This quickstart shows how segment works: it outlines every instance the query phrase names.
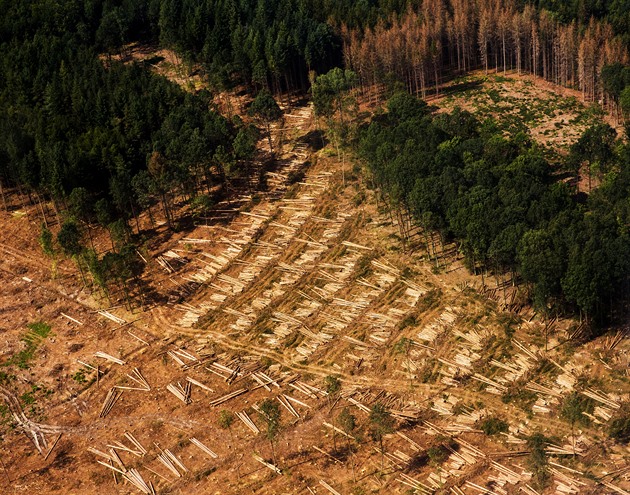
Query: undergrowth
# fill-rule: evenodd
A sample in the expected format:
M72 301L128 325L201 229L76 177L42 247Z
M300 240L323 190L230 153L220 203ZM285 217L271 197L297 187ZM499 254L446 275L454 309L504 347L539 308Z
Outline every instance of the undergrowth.
M16 366L21 369L28 369L32 360L33 360L37 349L43 340L48 337L51 331L51 327L47 323L41 322L28 324L29 331L23 336L22 340L26 347L14 355L2 365L7 366Z

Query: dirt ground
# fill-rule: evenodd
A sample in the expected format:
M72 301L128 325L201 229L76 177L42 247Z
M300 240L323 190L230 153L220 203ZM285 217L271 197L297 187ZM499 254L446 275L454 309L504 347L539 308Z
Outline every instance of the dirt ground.
M630 344L620 329L584 344L577 344L581 328L576 321L543 321L524 304L523 288L515 289L504 276L473 277L466 271L453 245L431 252L429 235L416 230L404 243L397 225L347 159L343 170L335 153L307 137L314 129L311 108L289 108L273 135L285 141L278 168L266 174L268 190L219 205L210 217L175 234L158 225L146 246L143 280L149 298L143 307L136 297L132 309L125 308L122 294L109 301L84 284L72 260L45 258L37 242L41 218L38 207L11 190L9 211L1 213L0 303L2 427L0 493L97 494L101 495L143 493L130 479L151 483L156 493L277 494L447 493L471 495L481 493L626 493L630 488L630 451L607 437L608 424L630 401L628 382ZM536 488L525 439L537 431L548 437L547 488ZM588 394L590 420L572 425L559 414L565 399L578 389ZM280 430L270 443L266 417L258 410L270 398L280 410ZM369 410L380 403L394 420L382 422L383 452ZM509 429L488 436L481 430L488 417L503 421ZM107 234L93 231L93 243L100 253L110 248ZM45 321L52 330L43 337L26 325ZM343 410L356 418L354 430L338 420ZM47 205L51 230L56 230L52 205ZM330 375L340 379L340 389L330 388ZM147 233L151 222L143 215L140 226Z

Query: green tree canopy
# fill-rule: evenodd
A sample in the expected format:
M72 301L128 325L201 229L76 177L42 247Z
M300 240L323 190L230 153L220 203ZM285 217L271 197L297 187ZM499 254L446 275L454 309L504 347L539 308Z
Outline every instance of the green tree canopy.
M69 256L77 256L82 252L83 248L81 244L82 236L78 226L73 220L68 220L62 224L62 226L57 236L57 242L65 254Z
M273 96L266 90L262 90L257 94L248 111L249 115L254 117L265 125L270 151L273 156L273 148L271 132L271 124L282 117L283 113Z
M331 117L337 112L341 121L344 122L344 109L347 107L349 90L356 86L358 79L356 75L353 71L346 69L335 68L327 73L317 76L311 88L315 113L320 116Z
M279 434L281 425L281 412L277 401L267 398L259 405L259 417L266 424L265 435L270 442L274 464L276 464L275 443Z

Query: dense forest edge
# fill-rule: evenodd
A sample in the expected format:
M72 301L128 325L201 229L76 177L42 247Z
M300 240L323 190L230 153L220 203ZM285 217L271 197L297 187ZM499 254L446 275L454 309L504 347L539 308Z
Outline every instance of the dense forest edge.
M388 111L359 132L358 152L368 165L374 183L384 192L392 210L397 212L403 238L411 228L409 216L426 232L438 231L439 241L427 240L436 263L439 267L438 251L455 239L470 269L483 275L488 271L507 276L503 283L514 283L517 272L531 288L532 301L540 309L551 313L577 310L587 318L604 319L618 309L618 296L627 290L629 270L626 253L630 247L627 230L629 179L626 165L630 157L626 146L617 155L614 146L614 134L606 124L591 128L571 149L566 169L582 160L603 163L608 174L600 187L586 197L575 190L544 157L539 147L523 134L505 138L487 123L482 124L467 112L457 110L449 114L431 115L426 105L405 93L399 93L388 101Z
M480 122L464 110L436 116L419 98L439 94L445 82L470 71L529 73L581 92L583 100L597 102L624 123L630 111L630 6L627 1L521 2L506 0L468 2L456 0L333 2L328 0L240 1L163 0L106 2L32 0L23 2L0 1L0 190L13 187L40 207L50 199L58 225L50 225L44 212L40 243L48 256L71 255L108 298L113 285L126 290L142 275L137 256L142 240L137 218L140 212L160 207L169 229L182 228L173 208L176 198L185 198L193 212L205 212L237 188L255 189L261 169L252 165L260 136L269 138L269 152L261 161L274 161L269 125L283 116L277 101L308 92L337 152L354 151L398 218L403 240L411 222L439 234L439 245L455 241L472 271L505 277L505 283L526 283L535 306L547 314L574 313L597 325L625 314L628 286L630 147L605 124L589 128L568 154L553 164L527 135L505 136L490 122ZM174 50L183 60L199 68L209 89L192 94L150 71L149 63L129 63L127 50L131 42L153 43ZM251 122L221 115L213 103L213 93L240 86L256 97L250 108ZM93 224L110 230L113 251L103 255L89 246ZM387 108L369 123L357 124L356 102L359 97ZM581 192L573 179L584 168L601 186ZM436 263L439 246L427 239L427 249Z

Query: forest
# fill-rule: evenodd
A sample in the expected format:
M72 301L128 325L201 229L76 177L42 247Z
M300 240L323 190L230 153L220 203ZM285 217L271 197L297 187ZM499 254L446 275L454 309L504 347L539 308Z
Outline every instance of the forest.
M526 5L522 11L509 2L499 1L475 4L463 1L453 1L451 10L440 0L426 0L419 11L409 9L401 16L391 18L389 22L378 22L374 28L363 31L353 29L344 31L344 56L347 66L358 73L363 87L372 88L392 78L403 82L409 91L425 97L430 93L437 94L444 78L453 72L461 74L475 68L482 68L485 72L514 70L518 73L527 72L562 86L580 88L584 99L592 101L612 97L602 77L602 68L613 63L628 64L627 46L621 37L615 37L613 25L590 18L588 24L580 25L574 21L567 24L562 23L557 15L545 10L539 12L531 5Z
M558 176L537 145L524 134L506 138L491 125L482 124L466 111L457 110L450 114L431 115L426 104L405 93L398 93L387 102L388 111L361 130L357 151L367 164L377 187L384 192L392 210L398 212L403 234L412 227L404 222L406 212L423 227L424 232L438 231L441 245L456 239L470 269L483 275L487 270L513 278L518 272L525 283L531 285L534 304L543 311L574 311L600 322L620 307L614 303L621 290L627 293L630 268L626 255L630 248L628 196L630 192L630 150L627 145L616 151L613 130L605 124L591 129L573 146L564 166L565 171L575 174L575 164L585 161L598 162L604 171L616 170L605 178L602 186L584 198ZM434 242L432 254L438 264L438 249Z
M13 186L37 204L50 200L63 224L58 240L63 253L77 257L98 281L108 272L124 282L134 272L130 237L134 217L153 206L161 207L169 227L178 227L171 210L176 196L203 207L211 206L231 179L251 179L255 144L270 119L279 117L275 99L290 92L305 94L334 98L339 88L317 93L325 80L315 78L343 66L349 78L342 89L378 105L399 89L424 99L439 93L445 82L473 70L526 73L581 91L583 100L598 102L621 121L630 113L630 3L626 0L517 1L513 0L361 0L239 0L104 0L28 0L21 2L0 1L0 191ZM627 287L627 208L629 151L606 125L590 129L561 162L551 164L526 136L505 137L461 110L434 118L424 103L398 93L387 104L388 112L362 128L353 145L394 209L408 212L423 228L438 231L442 241L458 240L471 269L521 275L530 286L537 307L574 309L595 320L605 319L615 308L619 285ZM208 89L189 94L140 63L121 63L132 41L173 49L182 59L199 66ZM212 103L212 94L237 86L258 96L258 127L220 115ZM99 224L111 230L115 252L108 260L86 250L84 226ZM560 179L558 171L574 177L583 166L598 173L602 186L585 196ZM49 252L55 251L48 225L43 226L41 242ZM328 109L329 124L336 113Z

